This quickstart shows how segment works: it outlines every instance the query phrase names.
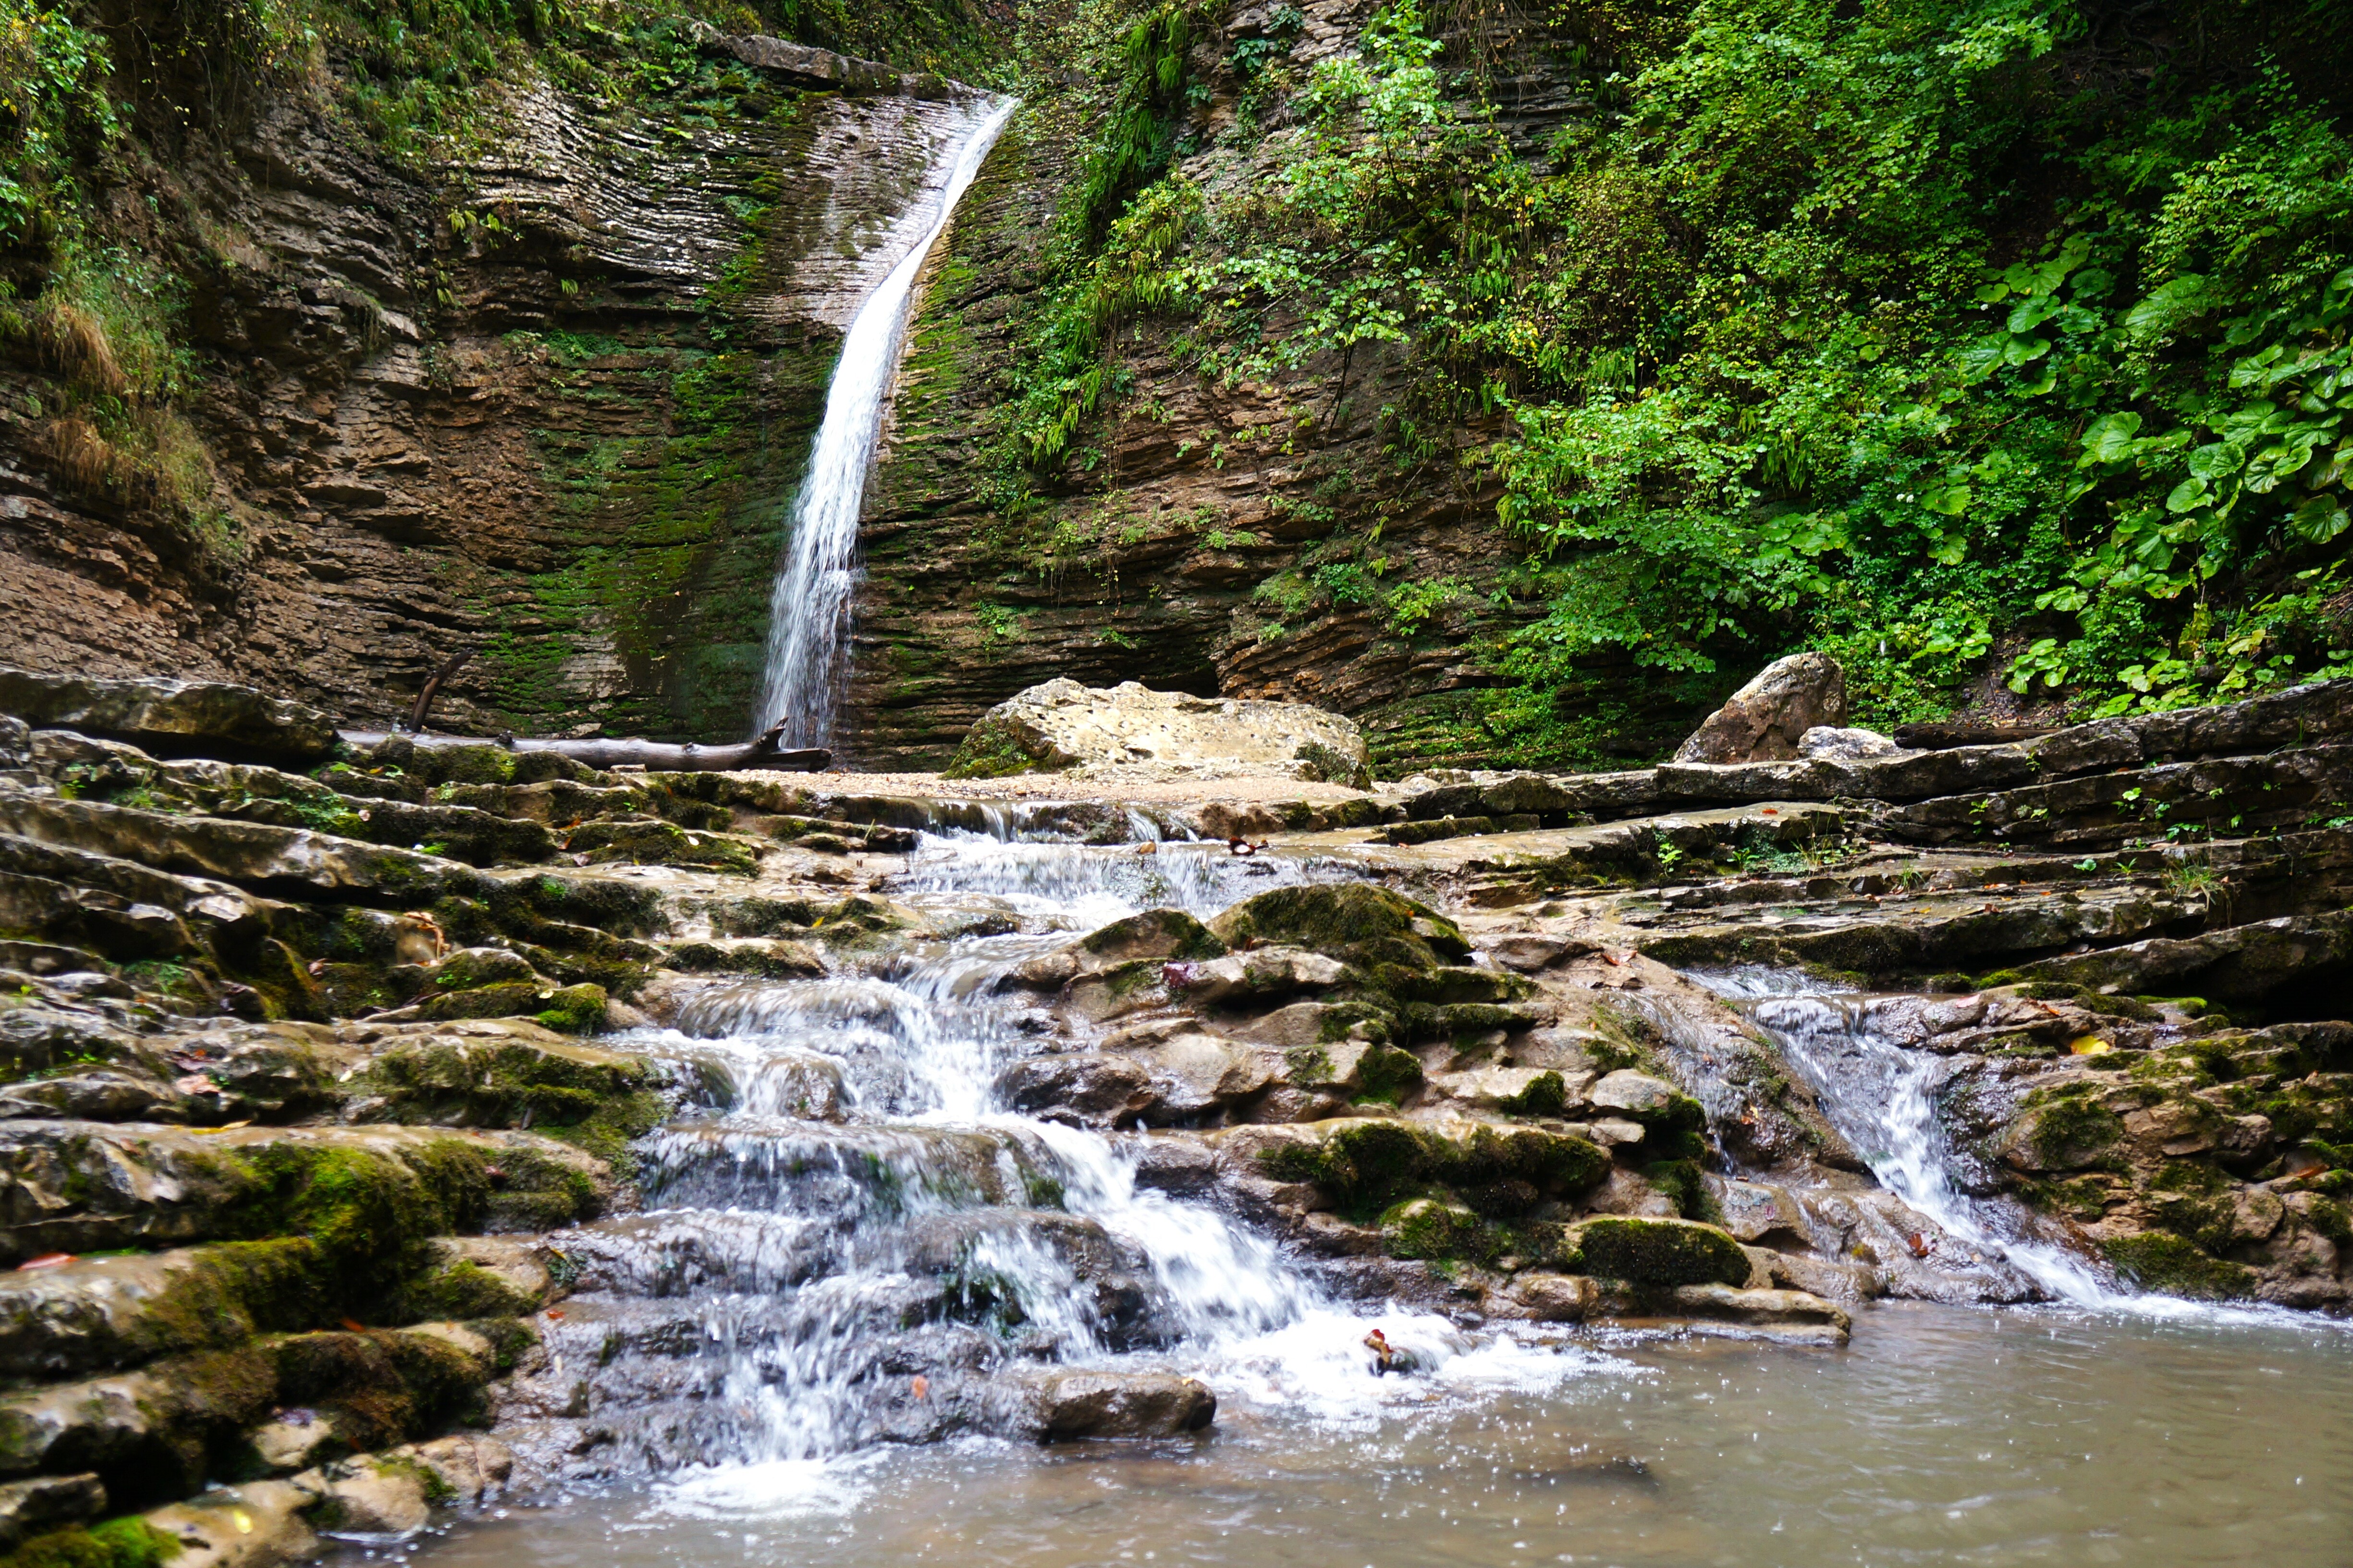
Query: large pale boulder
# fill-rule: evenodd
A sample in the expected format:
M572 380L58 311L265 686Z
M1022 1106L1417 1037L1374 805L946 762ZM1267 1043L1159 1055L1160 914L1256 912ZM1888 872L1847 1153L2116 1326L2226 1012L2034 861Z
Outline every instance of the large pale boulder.
M1201 777L1267 774L1361 784L1367 753L1361 733L1352 721L1305 704L1209 698L1152 690L1131 681L1105 690L1060 678L1027 689L986 712L966 735L950 772L968 776L1071 770L1092 773L1151 768Z
M1676 763L1717 764L1792 760L1799 754L1799 743L1810 729L1843 726L1849 710L1842 669L1828 655L1806 651L1773 662L1740 689L1684 742L1673 759Z

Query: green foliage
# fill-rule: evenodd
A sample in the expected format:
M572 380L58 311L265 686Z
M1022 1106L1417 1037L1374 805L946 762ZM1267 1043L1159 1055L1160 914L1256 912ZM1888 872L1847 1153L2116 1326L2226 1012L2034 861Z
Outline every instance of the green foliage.
M1175 174L1134 197L1131 216L1183 200L1188 228L1147 248L1102 223L1127 308L1186 319L1174 346L1210 375L1256 380L1381 342L1416 367L1410 397L1385 410L1398 465L1424 463L1472 421L1501 413L1509 434L1477 455L1501 484L1500 522L1533 557L1483 647L1527 695L1485 715L1490 744L1555 734L1548 702L1599 661L1629 660L1667 686L1807 645L1841 658L1862 719L1881 725L1947 713L1995 676L2023 694L2106 713L2231 697L2353 668L2353 586L2342 579L2353 449L2353 142L2339 125L2347 47L2311 8L2191 5L2200 51L2108 39L2081 0L2029 9L2011 0L1701 0L1643 17L1571 0L1550 10L1552 58L1587 72L1593 105L1532 157L1505 138L1477 71L1448 71L1433 13L1394 0L1366 22L1360 53L1327 56L1298 80L1271 29L1229 62L1252 100L1287 86L1280 174L1201 196ZM1097 353L1093 379L1027 456L1052 460L1107 391ZM1391 596L1392 631L1410 635L1440 600L1432 583Z

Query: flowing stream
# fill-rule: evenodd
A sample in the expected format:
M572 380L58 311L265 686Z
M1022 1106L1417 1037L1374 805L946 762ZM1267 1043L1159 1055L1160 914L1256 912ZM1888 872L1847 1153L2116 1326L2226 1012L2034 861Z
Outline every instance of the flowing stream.
M2353 1369L2340 1330L2282 1313L2126 1313L1954 1187L1935 1139L1928 1072L1872 1027L1865 999L1810 994L1787 981L1718 981L1777 1033L1896 1194L2066 1303L2010 1311L1895 1302L1862 1310L1846 1352L1634 1338L1521 1325L1463 1328L1430 1314L1351 1306L1222 1209L1139 1180L1147 1137L1112 1137L1008 1112L993 1089L1003 1068L1037 1048L1034 1001L997 984L1008 967L1126 911L1172 904L1206 916L1276 882L1342 874L1335 868L1180 843L1091 847L958 832L931 835L891 891L949 935L873 946L826 977L713 984L668 1028L632 1040L692 1086L686 1112L640 1147L649 1207L563 1238L578 1280L545 1331L539 1409L501 1427L554 1484L402 1547L351 1547L352 1561L421 1552L438 1568L677 1563L1366 1564L1961 1563L2337 1563L2353 1513ZM1208 1382L1220 1402L1210 1436L1052 1448L998 1436L1007 1392L1066 1369L1177 1372ZM1359 1345L1372 1325L1423 1359L1425 1376L1377 1378Z
M920 206L931 215L907 252L861 304L844 339L791 521L786 552L772 590L764 685L752 726L755 735L782 719L784 747L830 746L846 651L860 515L866 480L903 341L911 295L921 269L1016 105L1008 99L973 103L944 152Z

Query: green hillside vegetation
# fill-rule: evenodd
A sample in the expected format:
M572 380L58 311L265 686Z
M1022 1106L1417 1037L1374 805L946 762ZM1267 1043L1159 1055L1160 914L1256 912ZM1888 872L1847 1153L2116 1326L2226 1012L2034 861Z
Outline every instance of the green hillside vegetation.
M1556 710L1598 658L1630 658L1649 682L1719 691L1768 657L1812 646L1845 663L1862 721L1882 725L1976 708L2060 703L2091 715L2226 699L2353 667L2346 468L2353 455L2353 148L2341 123L2349 54L2326 5L2208 3L2158 8L2012 0L1704 0L1686 5L1563 2L1535 8L1525 51L1578 83L1583 105L1539 146L1514 151L1493 97L1497 68L1463 39L1477 9L1396 0L1377 14L1363 51L1293 64L1300 13L1284 6L1217 63L1244 84L1233 146L1279 145L1272 178L1208 193L1176 172L1187 110L1209 93L1190 40L1217 36L1216 6L1086 11L1114 98L1068 217L1060 295L1035 343L1011 463L1052 475L1119 389L1122 331L1169 332L1205 374L1250 378L1377 344L1410 357L1415 393L1382 411L1397 466L1460 461L1502 487L1495 525L1525 550L1487 652L1517 684L1486 698L1493 754L1529 761L1574 755ZM1322 574L1362 592L1362 571L1344 560Z

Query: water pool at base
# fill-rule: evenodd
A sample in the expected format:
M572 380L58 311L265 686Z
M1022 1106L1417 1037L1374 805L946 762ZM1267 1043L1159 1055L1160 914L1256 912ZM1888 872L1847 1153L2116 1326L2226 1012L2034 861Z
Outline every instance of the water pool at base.
M1211 1435L1176 1442L1039 1447L993 1440L866 1451L839 1460L704 1470L643 1489L509 1501L415 1544L407 1557L420 1568L533 1568L943 1563L963 1568L1144 1563L1335 1568L1573 1563L1651 1568L1824 1564L2254 1564L2285 1568L2353 1563L2353 1338L2330 1323L2250 1318L2167 1321L2058 1309L2000 1310L1893 1302L1861 1310L1847 1350L1801 1350L1724 1341L1564 1341L1440 1379L1388 1379L1369 1399L1317 1407L1252 1395L1249 1373L1218 1379L1223 1407Z

